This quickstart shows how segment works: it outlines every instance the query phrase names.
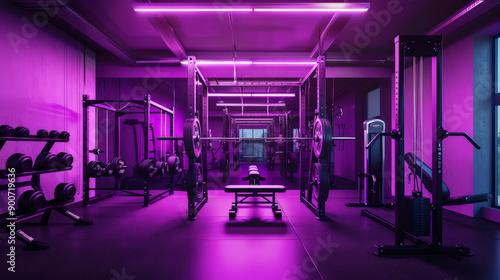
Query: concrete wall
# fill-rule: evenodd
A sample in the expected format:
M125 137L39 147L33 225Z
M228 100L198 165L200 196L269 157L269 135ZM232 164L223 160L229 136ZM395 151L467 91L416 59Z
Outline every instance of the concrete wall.
M81 43L48 23L33 21L33 15L2 1L0 5L0 33L3 37L0 43L0 60L3 64L0 68L1 86L0 118L2 124L8 124L12 126L25 126L34 134L40 129L67 131L72 135L69 143L56 143L51 151L55 153L62 152L71 153L75 159L72 171L47 174L41 176L41 183L42 189L47 199L53 199L53 188L60 182L67 182L75 184L78 190L77 199L81 199L82 177L81 149L82 145L82 107L81 102L83 93L95 97L95 54ZM10 155L16 152L25 153L31 156L34 160L44 146L42 142L7 142L0 152L0 168L3 170L5 162ZM0 206L3 210L6 205L6 193L2 192L0 196ZM17 196L32 187L22 187L17 190ZM18 182L28 179L25 177L18 177Z

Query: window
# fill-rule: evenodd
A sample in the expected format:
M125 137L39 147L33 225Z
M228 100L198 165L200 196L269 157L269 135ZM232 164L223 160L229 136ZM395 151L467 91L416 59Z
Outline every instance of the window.
M265 147L264 140L260 141L242 140L239 146L239 160L242 162L264 162L267 156L264 147ZM239 136L243 138L263 138L267 137L267 129L239 129Z
M496 190L496 194L495 205L500 208L500 98L495 98L495 104L494 102L496 118L495 119L495 128L496 132L495 139L495 146L497 147L497 151L495 154L496 172L495 180ZM495 51L495 93L500 95L500 84L499 86L500 78L500 35L494 39L495 43L494 49Z

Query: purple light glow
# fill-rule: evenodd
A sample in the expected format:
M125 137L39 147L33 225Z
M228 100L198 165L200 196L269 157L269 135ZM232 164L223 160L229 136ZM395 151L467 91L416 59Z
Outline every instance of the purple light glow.
M263 104L255 103L216 103L216 106L221 107L282 107L286 106L286 103L261 103Z
M167 13L174 12L253 12L251 11L258 12L365 12L369 9L370 5L369 3L296 3L292 8L287 4L274 3L268 4L257 4L253 7L245 6L226 8L217 8L212 4L208 4L198 3L192 6L181 3L134 3L133 6L134 11L139 12Z
M255 65L292 65L290 66L297 65L316 65L317 63L318 62L308 61L297 62L289 61L256 61L252 63Z
M198 65L232 65L236 64L239 65L249 65L253 63L252 61L235 61L229 60L231 61L227 61L219 60L221 61L213 60L197 60L196 63ZM187 65L188 63L188 61L182 61L181 64Z
M208 97L295 97L295 94L291 93L208 93Z

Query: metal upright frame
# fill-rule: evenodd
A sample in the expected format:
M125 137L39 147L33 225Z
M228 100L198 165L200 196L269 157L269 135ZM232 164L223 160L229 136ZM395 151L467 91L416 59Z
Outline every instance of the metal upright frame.
M435 80L435 87L436 95L433 104L433 125L432 130L433 134L432 149L432 222L431 243L427 242L405 231L404 227L405 219L411 218L405 216L405 209L404 200L405 196L404 161L404 137L394 137L395 150L394 159L396 164L395 173L396 182L395 213L395 225L366 210L362 210L362 214L390 229L395 231L395 245L378 245L374 254L381 256L427 254L445 254L457 258L470 255L470 248L459 246L443 246L442 229L442 206L443 201L442 194L443 152L442 145L445 138L449 136L465 136L464 133L448 133L442 126L442 36L397 36L395 40L396 61L395 66L395 122L397 127L394 128L398 135L404 135L404 104L405 90L404 86L405 76L405 57L432 57L433 73ZM416 244L417 245L405 245L405 238ZM474 141L468 138L470 142Z
M188 118L201 118L201 134L206 137L208 134L208 101L207 82L196 65L196 58L193 56L189 56L187 60L188 72ZM208 167L207 164L207 143L202 144L203 149L200 158L197 159L189 158L189 165L190 167L197 163L202 164L203 176L203 199L199 202L195 201L194 197L188 195L188 220L195 220L198 213L208 201L207 172Z
M300 199L317 217L317 219L322 220L326 218L325 206L325 202L313 202L312 189L312 184L310 184L312 180L312 174L311 170L314 163L319 163L327 166L330 159L317 159L311 148L309 159L309 171L307 179L307 183L306 185L302 176L300 179L301 184ZM327 118L326 99L326 56L319 56L317 60L317 66L309 74L309 76L305 79L308 80L316 73L317 85L317 109L315 118ZM301 165L303 165L305 159L301 156ZM301 108L301 109L305 115L305 108ZM300 103L302 107L302 102L300 102Z
M149 182L146 180L141 188L143 192L139 193L129 190L125 190L121 188L121 178L115 175L115 180L114 188L90 188L90 178L86 173L86 167L89 161L89 108L93 107L106 110L115 114L115 130L114 139L115 143L114 156L120 158L121 150L120 140L121 124L121 117L131 114L143 114L144 118L143 126L144 136L144 159L150 158L150 153L149 144L151 140L149 136L150 118L150 114L158 114L165 113L169 115L170 125L170 135L173 135L174 121L174 111L159 104L151 100L151 96L147 93L142 100L92 100L88 99L88 95L83 95L83 155L82 159L83 165L83 206L88 206L93 203L109 198L113 196L113 191L118 191L126 193L126 196L140 196L144 198L144 202L143 206L146 207L168 192L172 194L175 186L173 182L169 188L154 196L150 194ZM100 191L111 191L106 194L92 197L89 196L91 190ZM126 105L120 106L123 102Z

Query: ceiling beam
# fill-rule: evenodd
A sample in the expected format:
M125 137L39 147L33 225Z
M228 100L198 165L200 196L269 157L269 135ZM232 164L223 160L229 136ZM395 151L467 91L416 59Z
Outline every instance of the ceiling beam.
M70 1L63 1L57 0L54 2L57 7L52 7L48 8L40 4L41 1L33 0L12 0L12 2L19 7L26 10L32 10L37 11L42 10L46 11L49 16L56 17L60 19L73 28L77 30L90 39L124 61L131 63L135 63L135 58L128 52L93 25L71 7L65 4ZM46 9L55 9L50 11Z
M187 58L187 54L176 34L173 28L164 16L159 15L153 16L148 17L148 20L153 27L160 35L163 40L167 46L172 52L176 57L182 59ZM138 3L152 3L148 0L137 0Z
M327 51L336 39L339 34L344 28L349 21L352 15L341 13L335 13L323 31L320 37L320 42L318 42L309 56L312 58L322 55Z

